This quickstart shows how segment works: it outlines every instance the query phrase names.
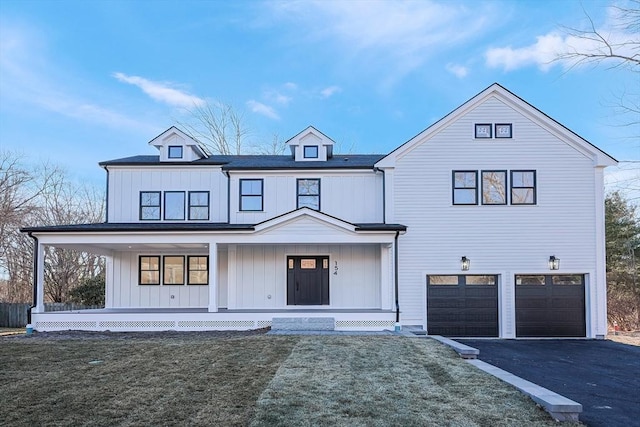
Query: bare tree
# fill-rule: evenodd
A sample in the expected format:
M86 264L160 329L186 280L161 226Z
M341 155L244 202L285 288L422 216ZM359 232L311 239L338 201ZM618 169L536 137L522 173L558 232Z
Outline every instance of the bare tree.
M1 293L6 300L16 302L30 302L33 282L33 240L18 230L26 226L49 225L92 222L100 222L103 217L103 197L99 192L88 187L74 186L62 169L46 164L35 168L23 166L20 162L20 158L16 153L2 152L0 158L0 277L4 289ZM94 277L103 271L103 259L93 254L62 249L47 248L45 255L45 289L48 300L63 301L67 298L69 290L83 279Z
M254 147L255 154L266 155L281 155L285 153L287 147L283 141L282 141L277 133L273 133L271 139L268 143L260 144Z
M640 0L629 0L623 5L615 5L611 6L613 12L612 16L615 21L614 25L606 30L598 28L589 14L584 11L588 24L587 29L580 29L572 27L563 27L567 37L568 48L564 51L557 54L555 60L569 63L571 68L586 64L606 64L610 69L619 68L625 68L634 73L640 73ZM616 96L617 100L613 106L614 112L627 118L623 125L636 125L640 123L640 88L637 84L635 87Z
M236 154L243 154L245 147L245 140L249 133L249 129L246 124L244 118L244 114L236 110L229 104L221 102L210 102L208 101L203 104L195 106L187 111L192 120L184 122L178 121L178 123L190 136L199 141L213 153L225 155Z

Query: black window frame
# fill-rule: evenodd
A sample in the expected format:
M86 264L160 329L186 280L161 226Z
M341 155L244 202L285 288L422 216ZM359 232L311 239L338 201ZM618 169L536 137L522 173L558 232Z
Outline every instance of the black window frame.
M474 127L474 138L477 139L489 139L493 138L493 127L491 123L476 123ZM479 134L478 131L480 127L486 127L488 130L488 134L486 135Z
M187 216L189 221L208 221L210 217L210 195L209 191L189 191L187 197L187 208L188 212ZM192 204L191 198L192 194L206 194L206 205L200 205ZM192 208L202 208L206 206L206 211L207 213L206 218L192 218Z
M496 139L511 139L513 136L513 128L512 123L495 123L494 126L494 134ZM508 127L509 131L508 135L506 136L501 136L498 132L498 128L500 127Z
M478 191L479 187L478 178L478 170L452 170L452 204L459 206L471 206L478 205L479 203ZM475 176L475 187L456 187L456 173L473 173ZM474 189L475 201L472 203L456 203L456 190L468 190L472 188Z
M319 158L319 147L316 145L304 145L303 148L303 158L308 159L315 159ZM307 155L307 149L315 149L315 155Z
M480 200L482 205L493 206L500 206L507 205L509 200L509 196L507 193L509 190L508 181L507 183L508 175L508 170L482 170L480 173ZM484 174L487 173L502 173L504 177L503 188L503 197L504 201L501 203L495 203L485 202L485 185Z
M209 255L188 255L187 258L186 270L187 282L187 286L205 286L209 284ZM206 271L206 283L191 283L191 272L193 271ZM196 270L192 270L191 267L190 260L193 258L205 258L206 262L205 263L206 268L203 270L198 269Z
M161 266L162 274L162 286L183 286L186 284L185 275L186 268L185 267L185 255L163 255L162 260L162 268ZM182 261L182 283L166 283L167 278L166 269L167 265L166 260L168 258L180 258Z
M144 221L157 221L161 220L162 216L162 196L161 191L139 191L139 220ZM158 205L143 205L143 194L158 194ZM151 208L149 207L158 208L158 213L157 218L143 218L143 212L144 208Z
M300 197L317 197L318 203L317 202L318 207L315 209L305 205L305 207L319 211L321 210L321 200L320 196L321 192L321 178L298 178L296 181L297 205L296 205L299 210L300 206ZM318 185L318 190L317 194L300 194L300 181L317 181Z
M509 194L510 200L510 205L523 205L527 206L537 205L537 174L536 170L510 170ZM533 194L533 199L531 203L514 202L513 193L513 189L531 189ZM514 181L513 177L514 173L533 173L533 186L517 186L519 187L514 186Z
M166 221L184 221L186 217L185 211L186 195L185 191L165 191L164 194L164 204L163 202L164 212L163 219ZM170 194L182 194L182 218L167 218L167 195Z
M180 145L169 145L167 149L167 158L172 159L182 159L184 155L184 147ZM172 149L179 149L179 156L172 156Z
M264 179L258 178L248 178L244 179L239 179L239 210L246 212L259 212L264 211ZM243 194L243 181L260 181L260 194ZM246 209L243 202L244 198L255 198L260 197L260 209Z
M162 268L161 257L157 255L138 255L138 286L159 286L161 281L162 272ZM145 270L142 269L142 258L156 258L157 260L158 269L156 270L149 269ZM157 283L142 283L142 276L143 272L158 272L158 279Z

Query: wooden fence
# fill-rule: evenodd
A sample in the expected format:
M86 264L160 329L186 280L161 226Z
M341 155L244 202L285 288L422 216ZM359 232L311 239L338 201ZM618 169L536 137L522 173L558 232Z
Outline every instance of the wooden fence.
M31 304L27 303L0 303L0 327L11 328L21 328L26 326L27 322L27 312ZM105 308L102 306L88 306L71 303L45 303L45 309L47 312L54 311L78 310L89 309L96 309Z

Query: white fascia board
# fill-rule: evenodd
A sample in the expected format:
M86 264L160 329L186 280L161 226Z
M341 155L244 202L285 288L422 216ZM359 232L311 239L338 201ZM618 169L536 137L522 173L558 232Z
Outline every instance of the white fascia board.
M375 166L380 168L393 167L397 159L407 155L413 148L429 139L433 135L449 125L491 97L495 97L551 133L581 153L594 161L594 166L609 166L617 164L617 161L578 135L519 97L498 84L494 84L489 87L421 132L380 160Z
M277 227L285 226L299 218L310 217L321 223L332 225L346 231L354 233L356 227L352 224L305 207L296 210L260 223L255 226L255 231L256 233Z
M231 176L236 176L241 177L245 175L257 176L282 175L288 175L297 177L304 176L311 176L318 177L337 175L343 175L347 174L354 175L370 175L377 172L374 168L342 169L330 169L320 168L316 169L302 168L298 169L269 169L265 170L257 169L231 169L226 172Z

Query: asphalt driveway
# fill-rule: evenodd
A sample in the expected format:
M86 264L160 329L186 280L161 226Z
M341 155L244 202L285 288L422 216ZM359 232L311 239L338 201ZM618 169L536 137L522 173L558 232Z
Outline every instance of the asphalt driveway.
M608 341L584 340L475 340L459 339L458 341L480 350L479 359L512 373L582 404L583 412L579 419L588 426L640 426L640 347Z

